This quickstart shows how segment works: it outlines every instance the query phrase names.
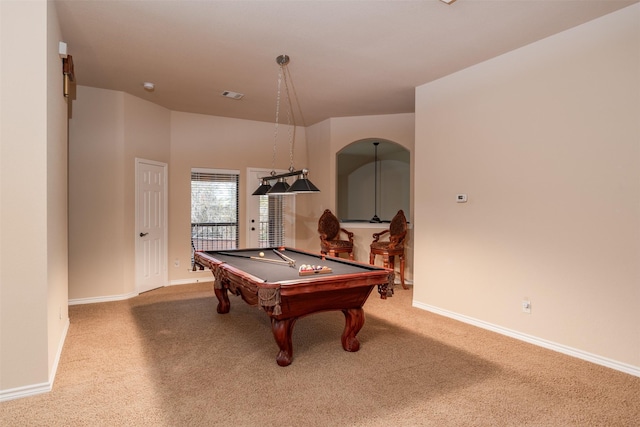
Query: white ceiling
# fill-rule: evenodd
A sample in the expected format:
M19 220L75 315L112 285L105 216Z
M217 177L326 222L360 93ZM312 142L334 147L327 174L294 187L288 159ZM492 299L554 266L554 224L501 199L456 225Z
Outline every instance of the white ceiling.
M295 120L300 124L310 125L331 117L403 113L413 112L415 87L614 11L640 0L458 0L450 6L438 0L387 1L343 0L237 1L85 0L55 0L64 40L74 61L77 84L126 92L172 110L262 121L274 122L278 69L275 59L280 54L290 55L289 69L304 118ZM220 96L224 90L245 93L244 98L238 101ZM157 84L154 92L146 92L141 85L146 81Z

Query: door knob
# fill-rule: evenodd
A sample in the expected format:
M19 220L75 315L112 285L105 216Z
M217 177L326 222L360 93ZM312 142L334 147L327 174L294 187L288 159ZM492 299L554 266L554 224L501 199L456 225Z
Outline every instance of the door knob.
M146 236L147 235L149 234L147 233L140 232L139 236L142 237Z

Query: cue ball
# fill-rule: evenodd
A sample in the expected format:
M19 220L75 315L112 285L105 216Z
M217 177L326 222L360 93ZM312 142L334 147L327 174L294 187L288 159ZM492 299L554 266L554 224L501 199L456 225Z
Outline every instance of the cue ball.
M260 257L264 257L264 252L260 252L259 255Z

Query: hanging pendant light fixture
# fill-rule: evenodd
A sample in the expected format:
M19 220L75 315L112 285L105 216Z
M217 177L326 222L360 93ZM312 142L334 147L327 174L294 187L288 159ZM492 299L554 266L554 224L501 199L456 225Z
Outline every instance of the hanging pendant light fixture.
M265 195L271 188L271 186L269 181L270 180L261 178L261 185L251 194L254 195Z
M378 192L377 188L378 176L377 178L378 166L378 160L377 153L379 142L373 142L374 146L374 204L374 215L369 222L372 223L380 223L381 221L377 214L377 196Z
M300 193L311 193L320 191L308 178L308 169L302 169L301 171L302 173L298 175L298 179L294 183L288 190L289 192Z
M251 194L256 195L287 195L291 194L319 192L320 190L308 180L308 169L296 170L293 164L293 146L295 138L296 125L292 109L293 104L292 99L292 92L299 110L296 94L287 66L290 60L289 55L281 55L276 58L276 62L279 66L276 106L274 141L272 163L272 170L270 176L260 177L261 186ZM275 162L278 132L282 81L284 83L285 95L287 107L287 118L289 142L289 158L290 156L289 172L280 174L276 174L275 169ZM291 176L298 176L297 180L290 186L285 179ZM270 181L276 181L272 186Z
M268 190L266 194L269 195L280 195L293 194L287 192L290 187L285 178L286 177L280 177L278 178L276 183Z

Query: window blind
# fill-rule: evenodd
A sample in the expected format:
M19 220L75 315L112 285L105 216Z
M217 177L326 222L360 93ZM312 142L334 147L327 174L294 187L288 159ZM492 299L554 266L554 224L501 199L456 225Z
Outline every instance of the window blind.
M192 169L191 174L191 240L192 250L214 250L239 248L239 172L235 171L211 169Z
M260 247L277 247L285 245L285 228L284 217L288 204L293 196L260 196L260 239L259 241Z

